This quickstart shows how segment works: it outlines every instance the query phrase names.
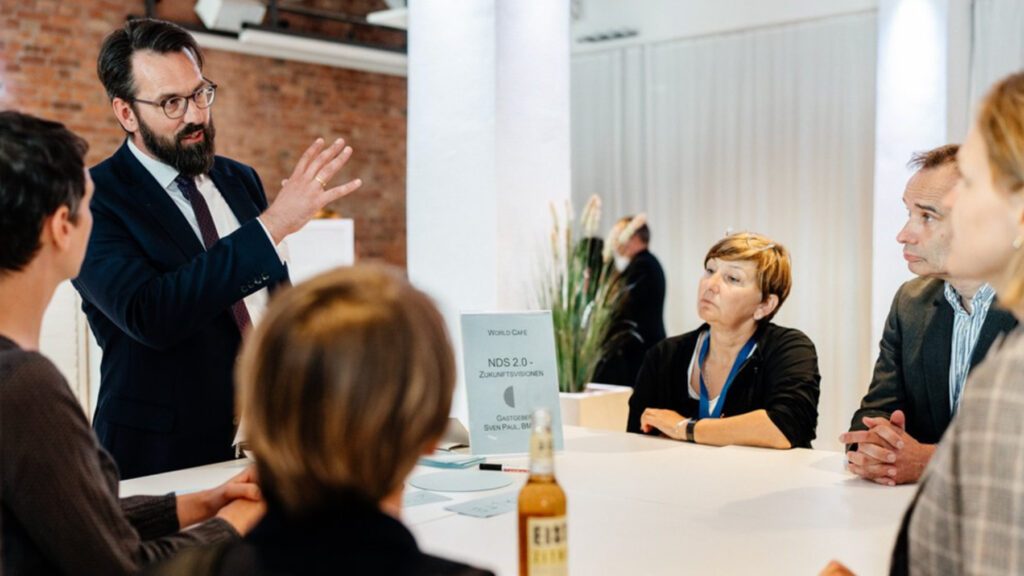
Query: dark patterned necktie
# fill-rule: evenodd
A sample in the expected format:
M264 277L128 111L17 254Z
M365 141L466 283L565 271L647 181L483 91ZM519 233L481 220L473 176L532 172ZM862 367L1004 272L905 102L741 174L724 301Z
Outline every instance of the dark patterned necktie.
M189 201L193 209L199 227L203 242L207 250L220 239L207 203L195 185L194 179L179 174L175 180L178 187ZM243 300L239 300L233 304L231 308L235 322L240 332L244 334L252 322Z

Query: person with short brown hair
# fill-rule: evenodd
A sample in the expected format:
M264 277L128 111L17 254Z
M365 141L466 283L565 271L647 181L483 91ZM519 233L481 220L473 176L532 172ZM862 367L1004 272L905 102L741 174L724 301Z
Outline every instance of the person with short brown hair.
M898 235L909 269L920 277L904 283L897 291L884 328L872 380L858 410L853 415L850 430L839 438L848 445L849 470L862 477L887 486L918 481L941 437L952 420L966 383L968 372L982 360L995 340L1017 324L1012 315L995 301L996 291L983 281L951 275L947 265L951 239L950 215L943 203L958 179L956 156L960 146L951 143L913 156L908 166L916 169L906 186L903 198L909 218Z
M410 285L397 271L378 266L366 266L327 273L285 294L266 317L266 324L243 349L239 370L239 404L264 488L287 510L299 515L330 504L337 491L354 491L397 512L402 484L422 453L430 453L447 426L456 373L454 357L441 316L427 296Z
M244 346L238 371L240 404L268 512L244 543L189 552L157 569L153 574L223 574L324 575L329 574L482 575L486 572L420 552L412 535L399 519L404 481L422 454L431 452L446 428L456 375L454 356L441 315L427 296L411 286L397 270L377 265L332 270L281 294L271 305L264 320ZM212 570L199 571L204 554L217 559Z
M727 236L708 251L698 293L698 314L706 323L694 331L664 340L647 353L631 398L627 431L662 435L679 440L716 445L737 444L775 448L808 447L815 436L820 378L814 344L799 330L779 326L770 322L792 289L790 253L780 244L759 234L741 233Z
M186 546L232 539L247 531L263 513L258 489L248 469L216 488L178 495L118 497L118 469L110 455L101 447L69 385L55 365L39 352L43 316L59 284L78 275L92 226L93 183L83 164L87 143L59 123L12 111L0 111L0 504L0 572L11 575L66 574L127 575Z
M1024 330L1018 324L972 373L958 412L936 448L899 530L890 569L891 575L980 574L1023 574L1024 566L1024 498L1024 396L1020 385L1024 368ZM1024 317L1024 81L1024 72L1005 77L987 93L957 159L960 176L952 191L943 199L943 207L950 212L952 239L946 264L951 275L988 282L996 289L1000 301L1018 320ZM820 574L834 576L853 574L845 566L833 560Z
M1019 326L972 372L960 410L938 447L907 518L894 558L893 572L918 574L1024 574L1024 503L1019 496L1024 489L1024 399L1021 393L1021 376L1024 372L1024 332ZM1000 301L1019 319L1024 318L1024 88L1024 74L1018 73L1003 79L987 93L957 159L962 178L945 202L951 210L953 238L947 263L951 274L987 281L995 287Z
M945 167L956 167L956 156L959 149L959 144L946 144L927 151L916 152L912 156L908 166L916 171L929 170Z

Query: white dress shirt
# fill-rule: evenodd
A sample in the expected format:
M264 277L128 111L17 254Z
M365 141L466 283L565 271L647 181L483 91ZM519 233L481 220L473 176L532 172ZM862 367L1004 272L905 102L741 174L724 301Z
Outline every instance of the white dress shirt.
M204 244L198 222L191 204L175 182L179 172L174 168L149 156L136 147L129 137L128 146L132 153L167 193L191 227L202 247ZM195 178L196 186L207 203L219 237L223 238L238 229L240 225L237 218L210 177L206 175L201 175ZM269 296L268 288L263 288L244 298L244 303L254 327L259 322L265 312ZM281 247L275 246L283 262L287 261ZM269 240L273 246L273 239L260 221Z

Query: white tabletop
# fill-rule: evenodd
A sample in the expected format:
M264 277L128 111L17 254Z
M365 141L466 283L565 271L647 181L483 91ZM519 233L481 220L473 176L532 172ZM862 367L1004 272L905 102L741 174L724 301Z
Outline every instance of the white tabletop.
M839 559L860 575L886 574L891 550L902 515L914 492L914 487L884 487L858 479L845 470L842 453L800 449L781 451L737 447L713 448L630 434L565 427L566 450L556 456L556 475L568 495L570 572L577 575L740 574L816 574L832 559ZM402 516L425 551L491 569L501 576L517 574L516 513L484 519L462 516L443 509L449 504L518 490L526 476L515 472L516 484L492 492L450 493L451 501L405 508ZM245 462L234 461L121 482L122 495L196 490L216 485L239 471ZM527 458L491 457L490 461L525 467ZM433 473L438 469L418 468L412 474Z

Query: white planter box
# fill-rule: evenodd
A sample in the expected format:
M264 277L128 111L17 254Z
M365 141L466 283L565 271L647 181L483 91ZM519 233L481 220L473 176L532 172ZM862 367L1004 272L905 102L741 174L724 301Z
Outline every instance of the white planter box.
M590 383L582 393L560 393L560 404L562 424L619 431L625 431L628 417L629 406L628 402L633 390L633 387Z

